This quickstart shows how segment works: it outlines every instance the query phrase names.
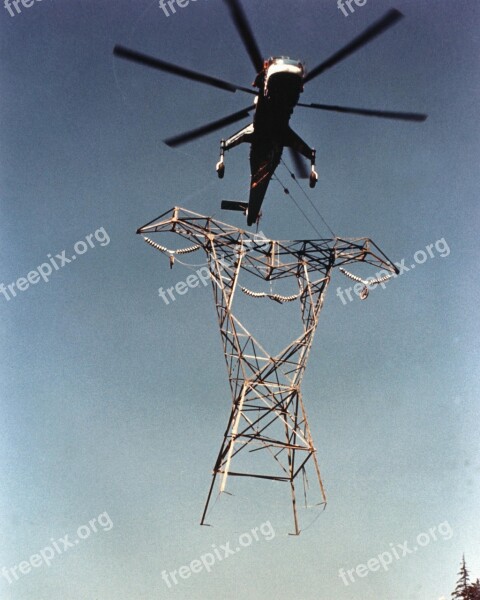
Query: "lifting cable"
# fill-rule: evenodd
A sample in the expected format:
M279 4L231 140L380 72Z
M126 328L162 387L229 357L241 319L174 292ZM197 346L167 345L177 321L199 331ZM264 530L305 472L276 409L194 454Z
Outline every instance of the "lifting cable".
M299 211L300 211L306 220L314 230L321 239L322 236L303 210L289 190L283 183L280 179L276 173L271 177L276 179L283 189L284 193L287 195L289 195Z
M297 185L312 207L331 234L335 238L337 237L332 229L302 186L295 175L290 169L282 158L281 161L283 165ZM277 176L277 179L284 189L285 193L291 196L292 199L296 205L300 210L315 231L320 235L318 231L311 222L305 214L303 210L301 210L294 198L287 188L279 181Z
M361 290L360 297L363 300L367 298L369 293L369 288L373 287L380 284L381 285L392 277L392 275L375 278L371 278L367 281L349 272L342 268L338 269L347 277L364 285L364 288ZM324 224L328 229L334 238L338 238L335 234L302 186L293 172L291 171L282 158L281 161L283 165L289 173L292 178L297 184L302 192ZM285 193L290 196L297 207L311 226L317 233L321 237L319 232L299 205L293 196L276 174L274 176L283 188ZM241 291L248 293L245 289ZM249 295L253 295L251 292Z

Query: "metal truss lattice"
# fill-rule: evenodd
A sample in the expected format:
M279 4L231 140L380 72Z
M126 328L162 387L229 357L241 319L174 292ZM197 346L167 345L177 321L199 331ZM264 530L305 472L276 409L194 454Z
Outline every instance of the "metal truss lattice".
M229 420L213 470L213 475L200 524L205 524L217 477L219 481L219 492L226 492L228 477L252 477L288 483L290 488L295 534L300 534L296 493L297 478L302 480L306 499L308 480L307 467L318 484L318 505L326 507L326 496L300 388L309 353L333 268L361 262L394 274L398 269L369 238L284 241L268 240L219 221L176 207L137 230L139 234L172 232L195 245L179 251L169 250L146 237L147 242L174 260L175 253L183 254L203 248L206 254L232 396L232 405ZM254 299L266 297L279 303L298 302L301 326L301 334L274 356L250 333L232 311L238 289ZM241 278L248 274L268 282L289 279L295 280L298 292L290 296L254 292L241 285ZM258 451L270 457L267 469L254 469L255 459ZM239 458L247 453L251 456L247 466Z

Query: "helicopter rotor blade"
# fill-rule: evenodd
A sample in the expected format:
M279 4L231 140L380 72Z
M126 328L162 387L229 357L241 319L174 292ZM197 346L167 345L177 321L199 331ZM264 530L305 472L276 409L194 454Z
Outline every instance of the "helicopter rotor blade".
M252 106L207 124L195 129L183 133L164 140L164 143L171 147L175 147L191 141L200 137L204 136L225 126L234 123L247 117L249 114L255 107L253 104Z
M414 122L424 122L429 115L418 113L391 111L376 110L357 108L339 106L314 103L309 104L299 103L298 106L342 113L373 117L381 118Z
M302 155L291 147L289 147L289 152L294 166L294 170L298 179L309 179L309 174L307 168L303 159Z
M335 53L329 58L310 71L304 79L305 83L311 80L332 67L358 50L397 23L404 15L396 9L391 9L379 20L366 29L363 33L356 37L351 42Z
M249 55L251 61L255 68L257 73L261 71L263 67L263 59L260 51L245 13L241 5L239 0L224 0L230 10L231 15L237 30Z
M195 81L199 82L221 89L231 92L242 91L253 94L256 94L255 90L248 88L236 85L220 79L181 67L176 65L124 47L117 44L114 48L114 55L133 62Z

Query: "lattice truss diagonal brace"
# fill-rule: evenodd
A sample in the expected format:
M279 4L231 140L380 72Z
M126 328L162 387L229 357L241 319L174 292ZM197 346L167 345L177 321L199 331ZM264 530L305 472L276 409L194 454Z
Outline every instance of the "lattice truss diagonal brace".
M208 217L176 207L136 231L143 235L155 232L173 232L195 244L191 247L173 251L145 237L148 243L172 258L176 254L184 254L202 248L206 252L232 396L232 407L228 423L213 471L213 475L201 522L205 522L216 480L220 478L219 492L225 492L228 476L254 477L288 483L290 487L295 535L300 533L297 510L295 480L300 476L305 488L308 483L306 469L308 465L319 485L319 505L325 506L326 498L316 454L300 389L301 383L332 269L360 261L394 274L398 269L368 238L283 241L259 239L252 234ZM302 326L301 334L273 357L233 314L233 303L238 289L253 297L267 297L279 303L298 301ZM276 294L255 293L239 285L240 276L245 272L269 282L289 278L295 279L299 293L287 297ZM251 459L248 468L237 467L239 456L247 452L265 452L271 457L269 470L250 470Z

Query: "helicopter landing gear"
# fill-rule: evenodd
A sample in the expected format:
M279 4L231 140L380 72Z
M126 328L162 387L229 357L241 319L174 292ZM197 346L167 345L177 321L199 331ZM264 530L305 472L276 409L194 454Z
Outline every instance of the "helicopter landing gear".
M222 179L224 177L225 169L224 157L225 145L225 141L223 140L221 141L220 152L220 156L219 160L216 165L216 170L218 178Z
M216 170L218 178L221 179L224 177L225 169L225 165L223 159L219 161L216 166Z
M315 170L315 160L316 152L313 148L312 150L311 163L311 171L309 177L309 187L313 189L315 187L318 180L318 174Z

